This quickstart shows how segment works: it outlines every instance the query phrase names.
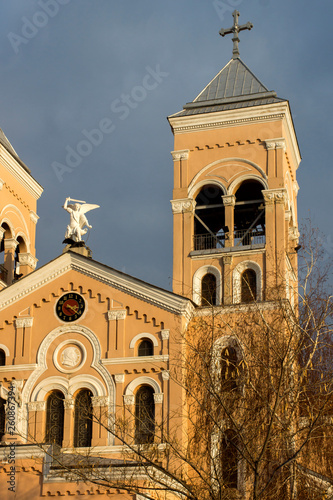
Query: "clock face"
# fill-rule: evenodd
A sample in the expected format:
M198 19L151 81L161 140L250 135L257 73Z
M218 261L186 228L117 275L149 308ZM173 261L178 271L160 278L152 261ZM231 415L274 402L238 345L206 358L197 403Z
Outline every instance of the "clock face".
M82 296L76 293L72 292L71 293L67 293L60 298L57 303L56 308L56 312L58 316L62 321L69 322L75 321L81 317L85 309L85 302Z

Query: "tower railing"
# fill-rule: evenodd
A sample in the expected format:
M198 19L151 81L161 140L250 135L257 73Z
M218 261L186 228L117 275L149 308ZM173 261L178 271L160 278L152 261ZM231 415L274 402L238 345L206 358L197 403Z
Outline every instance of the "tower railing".
M248 246L266 243L266 238L264 229L254 228L249 230L247 229L237 230L235 232L234 230L232 248L239 247ZM193 249L196 251L205 250L220 249L225 248L226 244L226 234L222 233L206 233L194 235L193 242Z

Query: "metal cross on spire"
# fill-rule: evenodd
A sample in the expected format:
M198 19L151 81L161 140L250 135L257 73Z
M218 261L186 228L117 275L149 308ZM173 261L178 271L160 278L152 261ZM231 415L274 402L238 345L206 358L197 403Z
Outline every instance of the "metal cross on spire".
M238 23L238 19L240 15L240 14L236 9L232 14L234 18L234 24L232 28L228 29L224 29L222 28L219 33L223 38L226 34L233 34L233 39L232 37L233 45L233 59L235 59L240 56L239 51L239 45L238 45L240 41L239 36L239 32L247 29L250 30L253 28L253 24L250 22L246 23L248 24L240 25Z

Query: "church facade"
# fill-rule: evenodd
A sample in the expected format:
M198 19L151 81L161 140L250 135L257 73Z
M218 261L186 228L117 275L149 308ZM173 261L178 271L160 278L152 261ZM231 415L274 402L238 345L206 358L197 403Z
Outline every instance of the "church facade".
M97 457L94 467L111 464L130 471L134 447L129 450L123 433L131 435L131 446L154 446L162 456L165 449L164 438L170 429L177 429L177 440L184 446L191 432L185 409L186 390L173 375L186 331L197 318L212 310L236 315L250 304L270 304L276 297L276 289L292 306L296 303L298 230L296 173L301 158L288 102L267 89L241 60L236 46L231 60L194 100L168 119L174 136L174 189L171 203L174 223L173 270L173 292L163 290L93 260L86 246L67 245L62 255L40 268L36 268L35 231L38 218L36 204L43 191L2 132L0 138L0 234L3 259L0 270L0 430L2 442L0 449L0 497L21 499L60 496L78 498L108 496L115 498L140 498L139 494L69 478L58 471L55 457L66 456L68 468L80 454L88 460ZM239 470L233 476L233 498L246 498L248 494L243 472ZM123 430L111 431L116 421L125 423Z

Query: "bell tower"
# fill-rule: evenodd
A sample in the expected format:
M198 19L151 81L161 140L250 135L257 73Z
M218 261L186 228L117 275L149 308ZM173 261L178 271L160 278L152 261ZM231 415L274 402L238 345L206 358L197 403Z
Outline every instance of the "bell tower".
M199 306L228 305L273 299L277 289L286 298L293 299L291 290L297 281L297 247L298 243L297 204L298 187L296 174L301 158L288 101L278 97L274 91L269 91L240 59L238 45L240 31L253 28L251 23L240 26L238 22L239 13L234 11L234 27L229 30L221 30L220 35L233 34L233 57L192 102L187 103L181 111L168 117L174 136L174 185L172 207L174 221L173 268L173 292L190 298Z
M35 245L36 226L38 218L36 211L37 201L41 194L43 189L31 175L29 168L23 163L1 129L0 130L0 256L0 290L9 285L14 281L34 270L37 263Z

